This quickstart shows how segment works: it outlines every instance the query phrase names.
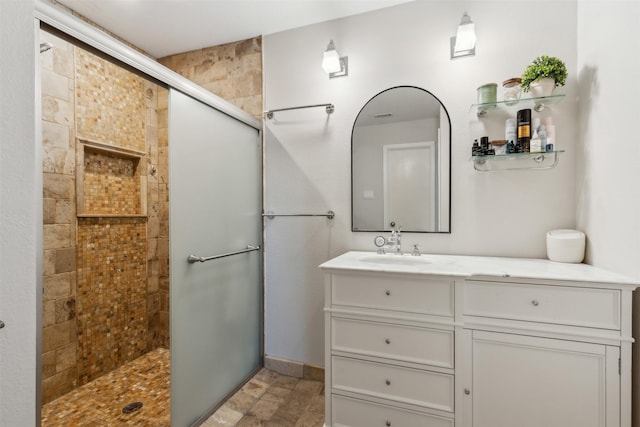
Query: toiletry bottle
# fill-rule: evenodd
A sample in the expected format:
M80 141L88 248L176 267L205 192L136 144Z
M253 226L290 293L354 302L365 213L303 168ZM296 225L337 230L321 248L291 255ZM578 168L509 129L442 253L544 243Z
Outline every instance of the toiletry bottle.
M521 148L522 152L530 152L531 125L531 109L524 109L517 112L517 141Z
M557 150L557 144L555 136L555 125L553 125L552 116L547 117L545 122L546 126L546 130L547 142L545 147L546 151L550 151Z
M537 130L535 130L534 129L532 138L530 140L530 152L535 152L535 153L544 151L542 145L541 140L540 138Z
M538 129L538 135L540 139L541 143L541 151L547 151L546 149L547 143L546 126L544 125L540 125Z
M477 156L483 154L481 153L481 149L480 147L477 139L475 139L472 146L472 156Z
M484 136L482 137L481 138L481 145L482 155L488 155L490 147L489 146L489 138L488 136Z
M514 141L517 139L516 124L516 120L515 118L511 118L506 120L505 125L505 139L508 141Z

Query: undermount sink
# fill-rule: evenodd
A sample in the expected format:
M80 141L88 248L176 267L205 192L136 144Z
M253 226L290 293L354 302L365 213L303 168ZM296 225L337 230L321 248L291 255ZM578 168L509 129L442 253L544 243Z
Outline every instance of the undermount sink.
M433 262L428 259L421 256L401 255L386 254L384 255L375 255L360 257L358 261L375 264L398 265L421 265L430 264Z

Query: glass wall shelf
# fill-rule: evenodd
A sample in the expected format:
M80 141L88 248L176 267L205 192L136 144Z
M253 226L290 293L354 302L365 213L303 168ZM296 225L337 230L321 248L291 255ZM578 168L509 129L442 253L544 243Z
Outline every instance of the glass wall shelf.
M556 94L545 97L539 97L521 98L517 100L504 100L491 103L473 104L472 103L471 110L475 110L478 117L482 117L486 116L494 109L498 107L514 109L522 109L531 108L537 112L543 111L545 107L556 104L562 100L565 96L564 94Z
M558 151L535 153L517 153L498 155L472 156L471 159L473 161L475 170L483 172L510 170L515 170L534 169L541 170L554 168L557 164L559 160L559 155L565 150L556 150Z

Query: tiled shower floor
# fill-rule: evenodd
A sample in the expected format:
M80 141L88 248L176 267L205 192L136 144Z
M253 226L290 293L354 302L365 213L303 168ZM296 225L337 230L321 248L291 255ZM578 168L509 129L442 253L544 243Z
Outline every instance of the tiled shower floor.
M93 381L42 407L42 427L108 427L123 426L170 427L169 398L170 394L169 377L169 349L156 349L116 370ZM206 427L241 427L258 426L281 427L322 427L324 420L324 383L286 376L262 369L202 425ZM123 406L133 402L141 402L145 405L139 410L130 414L122 414Z

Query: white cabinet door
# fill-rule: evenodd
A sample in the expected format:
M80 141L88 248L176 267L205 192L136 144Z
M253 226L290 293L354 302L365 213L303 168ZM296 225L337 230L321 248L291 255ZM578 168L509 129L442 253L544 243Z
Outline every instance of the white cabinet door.
M472 331L469 359L465 365L471 370L464 382L467 411L464 424L470 427L603 427L619 426L619 383L618 365L619 347L493 332Z

